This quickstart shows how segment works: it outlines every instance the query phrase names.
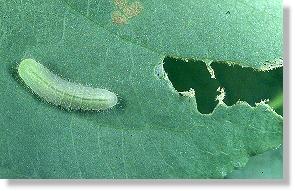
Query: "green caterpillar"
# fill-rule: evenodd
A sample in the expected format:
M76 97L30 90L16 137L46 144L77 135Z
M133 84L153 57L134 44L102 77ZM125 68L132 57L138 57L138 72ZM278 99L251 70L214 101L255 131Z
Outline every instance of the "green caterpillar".
M117 104L118 100L116 94L105 89L95 88L85 86L67 81L54 74L41 64L33 59L25 59L19 64L18 69L18 73L20 77L31 90L46 101L55 105L61 106L68 109L80 110L103 110L111 108Z

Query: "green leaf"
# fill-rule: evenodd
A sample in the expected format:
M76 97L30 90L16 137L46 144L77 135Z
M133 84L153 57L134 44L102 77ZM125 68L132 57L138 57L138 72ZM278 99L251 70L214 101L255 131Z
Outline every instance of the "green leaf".
M142 7L141 12L136 16L128 20L127 24L115 24L110 22L113 11L121 10L111 1L96 1L64 0L72 10L81 14L91 21L104 28L112 33L117 35L125 41L137 44L160 54L176 57L187 58L192 58L198 60L204 60L225 61L237 63L241 65L264 70L272 65L278 66L282 64L282 2L278 0L263 0L258 2L250 0L182 0L181 2L177 0L112 0L115 2L122 2L130 5L133 2L139 2Z
M188 0L180 1L116 1L117 5L111 1L80 0L72 1L44 0L40 1L0 1L0 82L2 88L0 138L0 178L181 178L222 178L236 167L244 167L250 156L276 148L282 143L282 117L278 115L265 102L253 107L244 102L240 102L230 107L221 102L211 114L206 115L199 113L194 97L181 96L172 86L159 66L162 62L165 56L230 62L263 70L279 66L282 58L281 2L277 1L197 1ZM79 83L107 89L118 94L120 102L115 108L102 112L69 111L49 104L37 97L22 83L16 72L17 65L23 58L33 58L64 78Z
M239 100L243 100L255 107L256 100L270 100L269 105L278 113L282 115L283 106L282 108L283 96L282 97L283 88L283 68L279 68L268 72L256 71L250 68L243 68L237 65L230 66L222 63L212 63L211 65L214 70L216 79L211 79L210 74L204 62L197 61L199 62L189 60L185 61L171 58L166 58L164 61L164 68L173 85L178 91L182 92L192 87L196 92L196 100L198 104L198 110L202 113L211 113L218 102L214 100L217 94L216 89L219 87L225 87L226 95L224 101L227 105L234 105ZM282 148L279 150L268 151L264 153L250 158L245 168L238 169L229 174L226 178L252 178L283 178L283 165Z
M262 154L251 157L251 158L244 169L236 170L235 170L230 174L226 177L228 178L241 179L249 178L256 179L282 179L283 177L283 151L282 147L280 148L272 151L268 151Z

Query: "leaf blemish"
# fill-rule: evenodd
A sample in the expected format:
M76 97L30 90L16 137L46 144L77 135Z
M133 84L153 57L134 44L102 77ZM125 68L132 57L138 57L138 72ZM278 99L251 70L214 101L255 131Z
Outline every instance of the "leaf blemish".
M135 17L136 16L141 12L142 8L141 4L139 3L141 2L135 1L137 2L132 2L134 3L130 4L130 6L127 6L123 8L123 13L129 18Z
M122 8L126 6L127 5L127 1L125 0L114 0L114 3L117 7Z
M125 16L119 11L114 11L112 14L112 19L113 23L120 24L125 24L127 23L127 19L126 16Z
M131 3L128 3L127 0L114 0L114 5L115 3L116 8L112 13L112 22L116 24L126 24L128 21L129 20L138 15L139 15L143 8L142 4L138 1L135 1Z

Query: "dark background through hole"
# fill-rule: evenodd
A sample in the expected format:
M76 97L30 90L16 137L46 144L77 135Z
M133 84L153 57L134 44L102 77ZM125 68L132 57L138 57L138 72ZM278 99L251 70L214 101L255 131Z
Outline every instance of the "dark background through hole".
M187 62L183 60L169 57L164 58L164 68L175 89L180 92L182 91L186 91L192 88L196 91L196 99L199 112L206 114L211 113L217 104L216 97L219 93L216 91L219 86L225 88L226 96L224 102L228 105L233 105L239 100L248 102L251 106L255 106L255 103L262 101L260 100L270 99L270 102L283 93L283 67L267 72L258 72L251 68L243 68L237 65L228 66L228 64L220 62L213 62L211 65L215 72L216 79L212 79L208 71L205 63L201 61L196 61L190 60ZM275 109L278 114L282 115L283 110L282 105Z

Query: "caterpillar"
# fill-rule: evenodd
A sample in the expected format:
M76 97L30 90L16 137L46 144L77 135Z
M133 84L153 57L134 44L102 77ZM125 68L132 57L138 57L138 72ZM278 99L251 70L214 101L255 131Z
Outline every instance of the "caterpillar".
M111 108L117 104L118 99L116 94L105 89L95 88L85 86L65 80L53 73L48 69L38 62L33 59L25 59L20 62L17 69L19 76L30 89L36 94L40 97L44 99L48 102L58 106L61 106L68 109L79 110L103 110Z

